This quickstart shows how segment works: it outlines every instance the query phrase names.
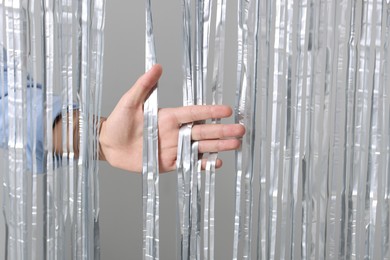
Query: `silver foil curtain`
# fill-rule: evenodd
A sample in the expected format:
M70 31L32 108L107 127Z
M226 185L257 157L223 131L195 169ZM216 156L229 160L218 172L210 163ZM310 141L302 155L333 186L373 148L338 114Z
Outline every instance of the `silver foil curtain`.
M0 66L1 70L0 77L0 127L3 185L3 212L6 224L5 245L5 259L99 259L99 214L98 169L97 161L98 152L97 131L99 123L102 78L103 36L105 1L101 0L1 0L0 5ZM54 126L59 127L59 131L54 131Z
M224 41L237 40L237 80L235 114L236 122L247 126L241 147L236 153L236 180L234 206L232 259L390 259L389 236L390 135L389 58L390 2L377 0L356 1L308 0L237 0L237 39L224 39L225 1L215 1L213 12L213 1L198 0L194 2L183 0L183 9L184 105L204 105L207 91L207 74L213 74L222 83ZM200 176L196 143L190 141L192 123L180 129L178 160L178 259L214 259L214 223L214 199L215 180L209 163L204 177ZM209 48L210 21L215 21L216 28L213 34L216 49ZM214 103L223 101L214 95L222 91L213 81ZM216 58L214 68L207 68L209 52ZM200 209L204 210L204 220L199 219ZM215 160L215 155L209 155L209 162ZM202 197L200 190L206 191ZM210 18L213 13L217 18ZM254 194L255 187L259 194Z
M389 74L390 6L388 1L295 1L260 1L259 45L258 110L257 118L259 127L258 141L260 152L257 156L259 160L260 189L257 252L260 259L389 259L389 179L390 173L389 149L390 119Z
M215 199L215 165L217 154L198 154L198 143L191 141L192 126L198 122L182 125L179 133L177 163L177 259L214 259L216 250L231 250L232 259L390 259L390 51L390 1L384 0L237 0L237 38L225 39L226 21L234 18L226 16L227 0L182 0L183 14L183 105L205 105L209 93L213 104L222 104L222 92L235 90L222 85L233 85L224 81L224 58L234 55L237 67L235 121L246 126L246 133L236 154L236 178L232 226L233 244L221 249L215 248L215 207L219 204ZM0 0L0 99L0 138L3 179L3 212L6 223L5 259L99 259L99 227L98 154L97 131L99 126L103 57L104 0ZM144 259L159 259L159 201L157 119L157 90L145 102L143 182L143 249ZM154 43L151 1L146 0L146 70L157 61ZM237 53L225 53L226 41L237 42ZM58 142L53 131L53 125L61 125L62 139ZM207 159L205 174L201 174L201 159Z

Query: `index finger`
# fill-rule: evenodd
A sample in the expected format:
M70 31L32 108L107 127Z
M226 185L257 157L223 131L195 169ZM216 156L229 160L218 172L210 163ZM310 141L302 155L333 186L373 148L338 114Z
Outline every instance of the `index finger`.
M176 117L177 123L182 124L198 121L210 119L226 118L232 115L232 110L229 106L223 105L195 105L193 106L187 106L175 108L170 108L173 115Z

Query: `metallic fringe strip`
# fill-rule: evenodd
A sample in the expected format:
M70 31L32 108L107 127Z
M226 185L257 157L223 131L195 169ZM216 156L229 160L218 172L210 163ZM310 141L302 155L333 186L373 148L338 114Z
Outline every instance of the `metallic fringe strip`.
M237 171L236 175L234 232L233 249L233 259L238 259L240 254L240 241L243 245L242 252L242 257L246 259L251 259L252 224L253 192L253 182L255 127L257 83L257 60L258 38L259 10L259 1L240 1L238 8L238 58L237 65L238 77L237 94L237 98L235 110L235 121L246 126L246 133L243 139L241 148L236 153L236 167Z
M143 232L144 240L143 251L144 249L143 259L159 259L159 189L158 150L158 108L157 89L154 89L152 93L146 101L144 105L144 148L143 155L143 207L144 217ZM146 58L145 62L146 70L149 70L156 62L156 58L154 42L153 27L151 5L151 0L146 0Z
M215 165L218 157L218 153L213 153L209 155L206 167L205 183L204 208L204 224L203 233L204 241L203 239L204 248L203 259L214 259L215 255L214 243L215 237ZM214 61L213 71L212 94L213 104L222 104L222 99L224 68L225 33L226 13L226 0L218 0L217 2L215 32ZM213 123L220 123L220 120L213 120ZM209 16L213 11L208 10Z

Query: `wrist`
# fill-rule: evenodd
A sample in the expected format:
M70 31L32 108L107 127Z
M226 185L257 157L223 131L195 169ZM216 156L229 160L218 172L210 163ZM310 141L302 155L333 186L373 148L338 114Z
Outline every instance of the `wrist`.
M99 160L106 160L105 150L105 146L104 129L105 123L107 119L108 118L102 117L100 119L98 132L99 134L99 138L98 136L99 142Z

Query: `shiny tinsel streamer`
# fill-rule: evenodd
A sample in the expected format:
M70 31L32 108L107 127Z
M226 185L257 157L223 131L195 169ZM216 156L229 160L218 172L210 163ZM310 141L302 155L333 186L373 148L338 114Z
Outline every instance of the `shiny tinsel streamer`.
M181 127L179 132L178 149L177 163L178 193L178 216L179 220L178 241L178 248L177 250L178 254L177 259L189 259L190 227L190 220L189 216L190 212L190 205L189 201L191 168L191 153L187 152L191 150L191 136L192 124L186 124Z
M65 229L64 218L65 220L64 208L66 201L64 198L64 191L66 191L66 185L65 178L66 174L65 169L66 163L62 164L62 159L60 154L56 151L54 151L54 175L51 177L52 181L51 186L48 186L50 190L53 202L54 217L53 221L55 229L54 230L54 244L55 260L65 256ZM54 105L56 101L55 93L61 93L63 89L62 84L63 70L62 72L63 64L63 57L64 59L63 51L66 47L66 45L64 46L60 40L54 40L54 70L53 101L53 117L57 116L54 110ZM53 31L55 36L54 39L63 31L56 28L60 28L63 23L63 7L60 0L56 0L53 4L54 17L53 24L54 29ZM53 143L53 148L60 146L54 138ZM67 136L64 132L61 136ZM66 114L65 116L62 118L66 118Z
M143 248L144 252L143 259L159 259L159 187L158 151L158 108L157 89L154 89L152 93L146 101L144 105L144 124L143 177L143 210L144 214L143 239L144 243ZM155 48L154 44L153 27L151 5L151 0L146 0L146 58L145 62L146 70L149 70L156 62Z
M345 168L344 145L341 141L345 139L346 118L344 101L346 97L347 91L346 84L347 80L347 76L344 72L348 67L348 60L345 54L347 50L350 32L350 25L351 5L345 0L334 5L330 4L326 7L329 10L334 10L334 15L327 15L326 19L331 25L326 33L327 45L332 50L329 56L327 63L330 68L325 70L328 74L327 87L330 91L329 99L329 105L326 103L325 120L328 134L326 134L328 144L325 146L332 147L329 151L329 155L328 177L329 185L328 190L329 196L327 209L329 217L327 227L328 241L326 242L327 246L327 258L345 258L345 249L344 245L345 233L340 231L344 229L346 219L344 213L341 209L345 194L342 187L346 186L346 180L343 175L339 174ZM342 14L346 15L344 20ZM339 111L343 113L336 113ZM333 30L329 29L333 27Z
M82 37L78 39L79 41L79 54L87 63L80 64L75 69L81 69L82 79L79 86L78 93L78 97L81 97L80 102L80 112L76 123L73 117L79 114L68 113L68 126L69 132L78 125L80 129L80 147L84 148L84 157L79 156L90 163L83 169L80 168L80 159L78 170L85 174L78 175L77 186L77 218L74 218L73 192L74 186L74 171L72 162L74 155L74 151L70 151L69 156L70 163L69 168L70 175L69 182L69 197L73 199L69 205L69 217L73 224L76 231L74 235L75 242L82 240L84 245L73 251L74 256L81 255L93 259L100 259L99 208L98 155L99 151L98 144L98 131L99 129L102 80L103 34L105 15L104 11L105 5L105 1L100 0L94 1L86 1L77 7L77 2L68 3L68 10L76 9L78 14L82 21L81 28ZM69 85L68 90L67 110L70 111L74 110L74 105L70 105L73 99L73 91ZM72 57L71 49L67 51L69 57L67 63L71 65ZM68 83L72 82L72 74L68 78ZM79 225L83 227L80 233ZM80 205L83 210L80 214ZM86 138L84 142L81 138ZM84 133L88 133L86 137ZM80 148L80 156L82 152Z
M73 136L74 138L73 128L75 115L73 111L73 106L74 102L73 97L74 93L73 84L73 41L74 39L72 31L73 21L73 2L70 0L61 0L59 7L60 11L59 16L59 24L61 32L61 46L60 53L61 69L62 101L61 117L62 119L62 169L63 173L62 178L63 188L62 201L62 216L64 223L64 230L66 225L70 225L73 221L74 191L74 185L73 187L75 172L74 159L75 157L73 143Z
M348 66L348 74L346 90L346 96L345 100L346 104L346 123L345 125L346 129L344 161L345 161L345 180L344 182L345 190L342 195L343 204L345 205L342 210L343 222L344 226L342 235L344 256L350 256L355 247L354 242L352 238L354 230L352 219L353 213L351 210L351 202L353 186L353 174L354 176L353 167L354 143L354 109L356 86L356 79L358 52L357 43L360 36L360 27L359 23L360 17L359 6L357 2L352 2L351 5L350 31L349 36L348 55L349 59Z
M236 153L236 176L234 234L233 247L233 259L239 258L239 243L242 242L243 246L242 258L251 259L252 222L253 190L252 182L253 178L253 169L255 125L254 121L256 110L257 76L257 60L259 12L259 1L239 1L238 12L238 45L237 82L237 98L235 110L235 122L246 125L246 131L241 148ZM243 236L242 241L239 235Z
M10 116L8 116L8 134L9 132L8 141L8 152L7 156L8 166L7 172L4 178L4 190L8 193L5 194L4 207L6 208L5 215L5 220L7 224L6 230L7 234L5 258L10 259L16 258L16 237L15 216L14 218L15 210L13 207L14 199L15 195L13 195L15 188L12 187L13 180L12 179L15 175L12 170L15 166L12 159L10 149L12 150L12 140L15 140L15 119L14 121L15 111L10 94L8 94L9 101L7 104ZM14 92L15 85L14 72L14 68L13 55L11 56L9 52L13 52L13 32L14 28L13 21L13 10L12 1L5 1L4 12L5 10L5 26L7 46L8 49L6 54L7 80L7 87L9 92Z
M15 249L16 245L15 238L15 229L14 222L12 214L12 199L11 178L10 167L12 167L11 161L9 159L9 152L8 150L5 156L8 163L6 171L8 172L4 176L3 184L4 194L3 209L4 207L4 216L6 223L6 239L5 258L8 259L15 256ZM10 46L8 38L13 36L13 24L9 21L12 20L12 2L4 1L4 14L5 18L4 20L5 34L4 45ZM6 84L5 79L7 79L8 89L9 90L14 82L14 78L11 72L14 68L9 65L9 56L8 51L4 54L5 67L7 68L4 80L4 84ZM8 131L10 134L11 126L11 120L12 119L8 118L9 127ZM12 136L9 136L8 139L3 140L6 142L10 140ZM7 106L9 111L11 110L8 103L3 107ZM10 24L12 26L10 29ZM9 76L11 78L8 80ZM8 142L7 145L8 148Z
M369 197L369 209L366 209L365 219L369 219L370 225L368 233L366 236L366 241L369 241L368 251L366 254L371 259L381 259L385 258L380 246L382 244L375 234L381 234L381 225L379 219L380 213L380 199L382 191L380 187L380 181L382 178L382 161L383 159L381 155L381 135L383 127L381 118L381 114L383 110L383 103L380 101L383 96L383 86L381 75L383 72L383 67L382 62L384 53L383 48L386 41L384 37L386 29L382 30L384 23L383 1L377 1L373 7L373 12L377 15L373 16L372 31L373 31L372 35L374 44L372 44L376 55L374 55L373 82L372 102L371 109L372 112L370 128L371 138L369 148L368 168L371 173L366 180L369 184L366 197Z
M205 101L205 94L207 71L207 65L208 43L210 22L209 17L210 1L200 0L195 0L195 39L194 58L195 60L193 69L194 86L194 104L199 105L203 105ZM200 228L201 222L200 218L201 210L201 179L200 162L198 156L198 142L193 142L190 149L191 159L190 196L190 212L189 216L190 228L190 236L189 240L190 254L190 259L200 259Z
M44 223L45 227L44 242L44 252L46 259L57 259L55 247L56 237L55 222L54 187L54 181L55 173L53 147L53 132L52 128L53 110L53 99L55 79L54 78L54 62L55 56L54 37L54 2L49 0L44 0L43 3L43 34L45 38L43 46L43 50L45 54L44 67L44 90L43 94L44 98L45 123L44 134L45 142L46 172L44 186L45 197L43 206L45 211Z
M212 7L212 1L208 0L198 0L195 5L196 10L195 37L195 48L194 52L195 62L194 71L196 88L195 86L196 105L204 105L206 101L205 99L207 86L207 74L208 68L207 64L208 60L210 30ZM201 259L200 244L201 242L200 237L201 221L200 217L201 213L201 157L198 159L198 142L192 143L192 160L191 164L192 172L191 182L192 182L191 196L192 210L190 216L192 224L191 228L190 253L190 259ZM203 122L197 122L198 124Z
M218 154L213 152L208 158L206 166L205 186L204 209L204 217L203 238L204 236L203 243L203 259L214 259L214 236L215 210L214 212L215 206L215 166Z
M25 61L26 49L26 34L25 30L26 8L25 4L17 1L6 1L5 4L7 10L6 21L7 46L8 76L8 82L9 134L8 147L9 173L9 184L10 206L11 212L9 220L10 224L9 242L14 245L10 245L8 258L23 259L27 259L28 255L28 249L26 245L28 237L27 225L27 178L24 178L24 173L27 168L25 151L27 143L26 124L27 120L26 99L26 88L24 87L27 83L27 70Z
M195 66L194 74L196 88L195 86L196 105L205 105L206 103L207 82L208 64L209 49L212 8L212 1L208 0L202 0L196 2L195 6L196 10L195 42L196 46L194 55L195 59ZM191 244L196 244L192 247L197 248L196 255L190 256L195 259L201 259L200 244L200 231L201 199L200 188L201 190L201 156L195 164L195 160L192 167L194 171L196 168L196 175L193 175L193 179L197 178L197 185L193 190L198 190L192 196L197 196L197 206L193 205L194 210L191 214L192 221L197 227L192 227L194 231L198 230L194 240L191 241ZM194 148L191 153L199 153ZM201 124L205 122L197 122L197 124Z
M204 207L203 246L203 259L214 259L214 244L215 228L214 226L215 220L215 166L218 155L218 153L213 153L209 155L206 165L205 184ZM213 104L222 104L222 97L224 62L225 36L226 10L226 0L218 0L217 3L215 32L214 60L213 75L212 90ZM219 120L213 120L213 123L219 123ZM208 13L212 13L210 9Z
M378 180L379 184L379 197L378 204L381 209L381 213L379 213L379 219L378 224L380 237L382 238L380 242L377 242L381 249L378 258L390 258L390 210L389 205L390 195L390 177L388 173L390 172L390 127L386 127L390 125L390 92L388 87L390 82L390 53L389 49L390 37L390 17L387 10L390 8L390 2L383 3L382 18L383 19L382 24L383 28L382 31L382 46L381 51L384 62L382 68L381 80L382 86L383 99L380 101L382 105L382 109L380 118L382 126L381 129L381 137L383 138L381 144L381 157L380 172Z
M315 35L313 45L314 50L313 71L313 94L311 107L322 109L314 109L311 121L311 132L310 141L312 148L309 154L310 158L311 181L310 185L312 190L313 220L315 224L313 228L313 235L315 242L314 256L318 259L325 259L325 249L326 243L325 239L326 215L326 202L328 181L327 180L327 169L323 163L328 160L324 155L327 149L322 147L325 142L323 123L325 118L323 109L325 97L324 94L324 75L326 62L326 52L323 51L326 40L323 32L326 25L321 10L325 8L324 4L320 2L315 5L313 18L315 18L313 28ZM325 129L325 134L328 132Z
M272 36L271 27L271 11L272 1L260 1L260 28L259 32L260 36L259 49L259 115L258 113L259 118L264 118L260 120L258 137L260 153L259 156L259 193L258 220L257 253L258 259L267 259L267 254L269 251L267 247L267 225L268 227L267 209L269 198L267 190L267 177L269 174L269 158L267 155L267 141L268 123L269 91L271 87L269 84L270 78L269 74L270 58L269 43Z
M310 57L310 52L308 51L310 34L308 29L310 24L309 16L310 12L310 5L308 0L301 0L290 5L294 10L292 22L293 24L293 30L292 35L298 35L298 37L293 37L292 48L293 53L291 60L296 62L296 67L292 66L291 80L292 84L291 92L292 102L291 114L293 125L291 133L291 150L292 152L290 168L292 179L290 183L290 193L292 197L290 210L292 210L290 223L301 223L301 226L292 224L290 229L291 233L290 239L294 247L287 253L287 257L295 258L299 255L303 258L307 258L309 253L307 223L308 209L308 204L305 204L305 198L308 194L305 184L307 183L307 159L305 153L305 148L308 142L307 115L307 108L308 104L307 100L310 90L307 78L309 73L308 64ZM296 243L293 241L301 241L301 243Z
M3 177L1 184L3 188L2 195L2 215L4 216L5 228L5 237L6 237L4 245L4 252L2 256L7 260L7 252L6 243L8 240L8 235L9 225L7 221L9 214L8 185L8 174L7 155L5 149L1 149L0 153L0 157L2 165ZM5 41L4 18L6 14L5 9L5 5L4 0L0 0L0 12L2 19L0 19L0 87L1 99L4 99L5 94L6 66L6 55L5 50L6 48ZM1 110L0 116L1 124L4 126L6 122L6 114L4 113L6 106L5 102L1 102L0 110ZM3 127L0 134L2 137L0 141L1 148L5 148L7 146L6 133L6 129Z
M189 259L190 249L190 205L191 165L191 137L192 123L182 125L179 131L178 149L177 156L177 167L178 201L178 218L177 259ZM183 81L183 106L195 105L194 84L192 60L191 31L191 0L183 0L183 72L184 76Z
M37 110L35 106L38 102L38 85L35 80L38 78L37 63L37 47L36 36L37 32L36 27L37 25L35 17L36 13L35 10L35 1L28 1L28 23L27 27L29 31L28 34L28 41L30 44L28 52L28 67L27 69L30 73L30 88L32 88L31 93L31 102L28 108L31 125L32 127L29 134L32 141L32 153L31 151L32 169L31 194L31 231L29 241L31 248L31 259L36 260L39 254L42 255L41 251L39 238L38 209L38 200L39 196L38 189L38 178L37 155L38 151L36 146L37 141L38 129L37 120L33 120L38 116L36 112Z
M308 45L307 18L307 1L287 1L285 7L289 11L285 12L285 16L281 22L286 24L286 29L283 36L284 40L285 51L282 57L284 65L283 71L287 76L284 86L286 93L285 120L285 144L283 153L284 159L282 182L281 204L284 212L280 215L281 223L281 229L284 234L280 236L281 242L280 254L282 258L287 259L294 258L294 256L301 254L302 246L305 246L305 242L299 243L294 243L294 241L302 241L301 226L305 226L302 222L302 193L303 181L305 177L305 171L304 145L306 141L305 128L306 121L305 114L306 100L305 98L307 89L306 85L307 71L307 54L306 50ZM292 223L302 223L302 225L295 225Z
M78 101L80 105L80 109L78 121L79 127L79 156L77 168L76 193L76 203L75 226L77 227L75 230L75 240L76 246L73 253L75 258L81 258L79 259L87 258L88 252L88 248L87 227L82 223L85 221L87 212L85 207L86 193L86 186L88 186L88 175L84 166L87 160L87 149L88 123L86 103L89 98L87 91L88 81L87 73L88 69L88 53L87 42L89 42L88 27L89 12L88 11L88 1L86 0L78 1L77 18L79 22L78 26L81 28L81 32L78 36L77 42L78 50L77 56L79 56L77 65L80 72L79 80L77 88Z
M370 144L375 136L376 125L371 125L377 121L373 121L373 117L377 108L373 107L375 99L374 93L375 83L375 68L379 68L375 64L376 43L381 43L375 39L377 30L375 27L377 19L381 19L381 13L376 10L380 1L371 0L363 3L362 14L362 29L359 43L360 55L357 63L360 69L357 73L356 91L355 122L355 143L356 147L354 153L354 174L356 174L354 189L357 191L354 196L356 200L356 249L357 258L372 257L374 252L371 245L374 239L371 230L374 230L376 221L369 215L376 216L376 212L377 188L372 179L372 175L376 173L376 169L371 168L376 165L370 148Z
M0 73L0 90L2 100L5 92L5 78L6 54L5 50L6 50L5 40L4 38L5 34L4 25L5 9L4 0L0 0L0 11L2 19L0 19ZM0 141L0 143L1 147L5 147L6 143L5 133L5 129L4 127L1 131L0 135L3 137ZM5 125L5 113L1 113L1 118L0 118L2 125ZM5 103L1 101L1 106L0 108L2 112L5 111Z
M92 165L86 162L92 162L94 155L91 146L93 143L91 139L95 125L92 102L94 96L92 84L91 71L91 65L92 55L90 45L92 38L91 28L92 20L93 0L84 0L78 2L78 13L79 25L81 30L78 39L78 52L79 58L77 67L80 71L80 80L77 92L80 106L79 111L79 136L80 138L79 151L77 189L77 194L76 237L76 258L93 259L95 250L94 243L94 222L93 195L93 180Z
M201 162L198 157L198 150L199 142L193 142L191 146L191 170L190 193L190 217L189 221L190 225L190 259L200 259L200 228L201 230L200 224L201 192L200 193L201 179L200 175L201 171Z
M92 142L93 146L92 150L93 152L93 169L92 167L93 180L92 184L93 190L93 201L94 233L94 259L99 260L100 258L100 230L99 226L100 200L99 178L98 174L99 170L99 166L98 162L99 158L99 132L101 109L101 105L103 82L103 67L104 45L105 8L106 4L106 0L95 0L94 5L93 27L92 42L92 59L91 63L93 67L91 75L92 81L95 82L95 90L94 94L95 96L92 104L93 106L93 113L94 117L93 124L93 138Z
M194 89L195 99L195 105L202 105L204 101L205 94L204 89L206 83L205 78L207 71L207 62L205 63L203 62L205 58L204 55L205 54L204 50L208 51L208 46L204 49L206 41L205 37L208 30L205 27L205 23L208 21L204 21L204 12L205 0L195 0L195 37L194 60L195 58L194 67L194 74L195 82L194 80L195 85ZM205 68L202 66L205 65Z
M390 203L390 175L388 174L390 171L390 127L386 127L390 125L390 91L388 87L390 83L390 53L389 49L390 39L390 16L387 11L390 7L390 2L388 1L383 4L382 26L384 27L382 31L383 42L382 45L382 56L385 61L382 68L383 72L382 77L383 99L381 101L382 105L381 118L382 125L381 134L382 138L381 149L381 155L380 176L378 180L380 193L378 204L380 205L381 211L378 225L380 230L378 231L382 240L377 243L381 248L381 253L378 258L390 258Z
M291 49L290 40L292 36L292 30L291 26L292 20L292 10L288 9L290 1L277 1L274 6L273 23L270 27L275 29L273 33L274 37L274 45L271 53L274 64L272 69L271 79L272 91L271 114L272 126L270 134L271 145L270 178L269 176L270 186L269 194L270 198L269 207L270 217L268 229L270 242L269 256L273 259L284 258L288 250L285 246L286 242L290 239L290 234L285 235L285 228L288 228L286 221L288 220L289 208L288 184L291 176L287 173L288 168L285 169L283 148L286 144L286 134L287 130L290 126L289 122L290 114L288 114L286 101L291 102L291 96L288 96L289 80L289 74L290 68L288 63L291 53ZM283 210L276 210L282 206Z

